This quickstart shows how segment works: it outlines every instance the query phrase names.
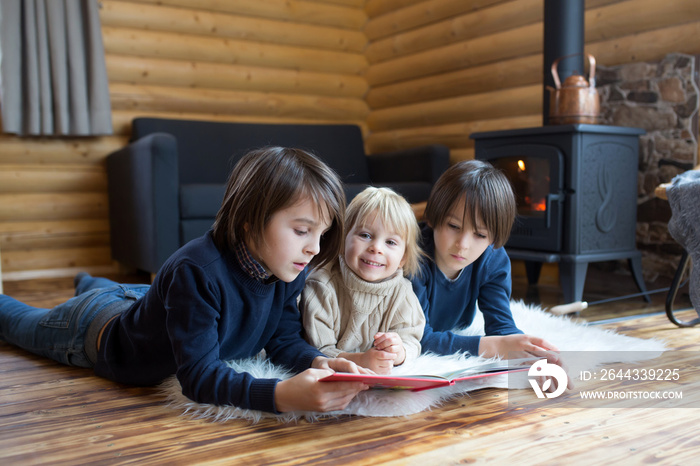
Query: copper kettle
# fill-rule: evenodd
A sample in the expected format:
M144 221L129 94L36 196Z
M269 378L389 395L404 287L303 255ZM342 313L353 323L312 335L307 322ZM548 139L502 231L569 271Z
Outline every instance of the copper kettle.
M551 71L556 88L546 86L550 93L550 102L549 123L554 125L559 124L598 124L600 117L600 100L595 85L595 59L591 54L586 54L589 61L589 75L588 82L583 75L572 75L566 78L562 86L557 69L559 62L563 59L577 54L558 57L552 64Z

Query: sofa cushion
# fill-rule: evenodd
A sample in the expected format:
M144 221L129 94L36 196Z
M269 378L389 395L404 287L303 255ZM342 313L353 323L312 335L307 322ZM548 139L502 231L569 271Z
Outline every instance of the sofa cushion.
M213 227L214 217L207 219L201 219L181 220L179 228L180 240L181 244L183 245L192 240L200 237Z
M383 183L381 185L392 189L404 197L410 203L416 203L424 201L429 197L432 188L432 184L428 182L422 182L419 181L415 182L405 182Z
M132 124L132 140L136 140L146 135L156 132L170 133L177 139L177 149L179 154L189 154L189 157L179 157L179 175L181 183L221 183L225 181L235 163L250 150L272 145L301 148L313 153L330 165L345 183L369 183L369 175L361 130L357 125L287 124L270 124L238 123L149 118L135 118Z
M215 217L222 203L226 188L226 184L184 184L180 186L179 200L180 204L180 219L214 218Z
M405 198L410 203L416 203L425 201L428 197L432 188L432 184L428 182L402 182L384 183L375 186L378 186L390 188ZM368 186L367 184L347 184L344 186L348 204L357 194L358 194Z

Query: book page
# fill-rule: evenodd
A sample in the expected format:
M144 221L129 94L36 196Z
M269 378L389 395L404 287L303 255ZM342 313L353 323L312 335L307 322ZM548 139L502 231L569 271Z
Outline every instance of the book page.
M437 375L437 377L444 378L448 380L453 380L457 378L483 373L508 371L528 367L541 358L535 357L527 358L504 360L490 362L477 365L464 369L459 369Z
M421 390L450 385L457 380L463 380L467 378L475 378L513 371L520 371L527 370L529 365L542 358L524 358L519 359L496 361L480 364L467 368L461 369L444 374L400 375L359 374L347 373L336 373L322 379L323 382L342 381L360 381L368 384L371 388Z

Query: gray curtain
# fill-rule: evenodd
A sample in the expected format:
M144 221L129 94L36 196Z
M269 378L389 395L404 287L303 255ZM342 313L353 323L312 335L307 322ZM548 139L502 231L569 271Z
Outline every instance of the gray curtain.
M2 132L21 135L54 136L81 136L112 134L111 111L108 84L97 0L0 0L0 103L2 115Z

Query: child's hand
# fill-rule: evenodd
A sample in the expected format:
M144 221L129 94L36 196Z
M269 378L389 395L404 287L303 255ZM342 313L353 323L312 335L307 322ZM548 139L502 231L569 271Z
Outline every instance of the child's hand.
M379 374L389 374L394 365L394 362L397 357L395 353L377 350L375 347L365 352L348 353L346 352L340 353L339 357L347 359L360 366L360 370L366 370Z
M378 374L390 374L390 373L395 363L397 356L394 352L383 351L373 348L363 353L357 353L362 355L361 357L363 361L361 365L370 369Z
M379 332L374 337L374 342L373 347L378 350L393 353L397 355L397 358L393 361L393 365L400 365L405 361L406 353L402 340L398 334L393 332Z
M559 359L550 352L558 353L560 351L553 345L541 338L523 334L512 334L514 335L494 336L487 336L481 337L479 347L479 355L486 358L497 357L501 357L509 359L522 358L536 356Z
M320 382L319 380L332 374L333 370L311 368L291 378L278 382L276 386L274 396L275 406L278 412L303 411L311 411L324 412L344 409L359 392L368 389L367 385L361 382Z
M374 372L364 367L357 365L356 363L345 358L336 358L318 357L313 360L311 367L319 369L329 369L335 372L346 372L351 373L370 374Z
M488 358L499 356L508 359L524 358L533 356L547 359L547 363L557 364L566 370L566 367L560 357L558 348L541 338L523 334L513 334L515 335L495 336L485 336L480 338L479 351L480 356ZM572 389L573 387L572 377L569 377L567 388ZM553 391L556 389L556 381L554 378L550 390Z

